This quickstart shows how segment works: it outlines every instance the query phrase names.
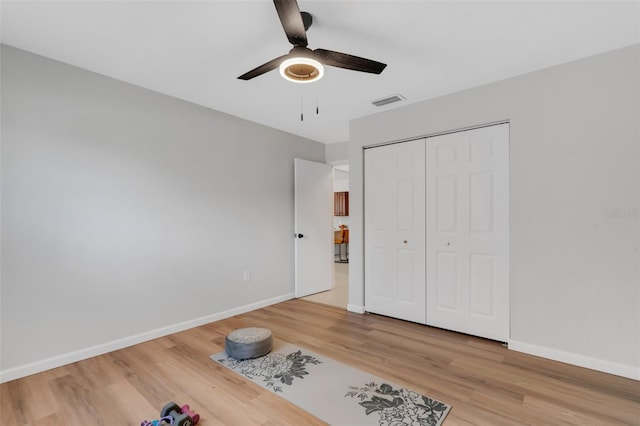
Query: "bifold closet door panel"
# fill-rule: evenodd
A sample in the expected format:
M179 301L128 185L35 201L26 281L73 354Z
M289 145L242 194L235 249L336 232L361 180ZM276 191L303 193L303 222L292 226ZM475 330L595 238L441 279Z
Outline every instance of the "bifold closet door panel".
M509 184L508 167L509 145L509 124L503 124L428 138L426 144L426 246L427 324L501 341L507 341L509 337Z
M365 306L367 311L425 324L426 319L425 304L425 140L420 140L367 149L365 155Z

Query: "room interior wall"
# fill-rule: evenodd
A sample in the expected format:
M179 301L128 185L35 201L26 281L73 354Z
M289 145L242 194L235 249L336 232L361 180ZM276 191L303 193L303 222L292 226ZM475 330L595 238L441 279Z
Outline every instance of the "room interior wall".
M348 142L338 142L340 143L325 144L325 150L326 162L330 164L342 164L348 160Z
M640 47L633 46L384 112L351 121L349 148L351 190L350 194L351 232L349 306L352 311L364 311L363 247L363 147L505 120L510 120L510 233L511 261L510 268L511 348L633 378L640 379L640 354L639 200Z
M1 368L4 380L213 320L218 317L293 297L293 158L325 162L325 145L3 45L1 52L2 115L1 286ZM250 270L250 281L243 282L244 270Z
M333 186L334 192L342 192L349 191L349 172L344 170L340 170L334 167L333 174Z

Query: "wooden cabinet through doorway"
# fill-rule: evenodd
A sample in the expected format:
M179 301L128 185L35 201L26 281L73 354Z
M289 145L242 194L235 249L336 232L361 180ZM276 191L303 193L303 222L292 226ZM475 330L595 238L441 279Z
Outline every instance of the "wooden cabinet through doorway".
M349 216L349 192L334 192L334 216Z

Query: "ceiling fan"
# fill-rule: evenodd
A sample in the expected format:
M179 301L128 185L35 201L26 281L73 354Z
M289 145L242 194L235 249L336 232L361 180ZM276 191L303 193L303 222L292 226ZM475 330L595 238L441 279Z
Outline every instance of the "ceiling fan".
M288 40L293 46L289 53L274 59L238 77L242 80L249 80L275 69L279 67L281 76L288 80L300 83L308 83L319 80L324 74L324 65L368 73L379 74L385 69L386 64L368 59L334 51L322 49L311 50L307 47L308 43L306 33L312 23L312 17L309 13L300 11L296 0L274 0L274 4Z

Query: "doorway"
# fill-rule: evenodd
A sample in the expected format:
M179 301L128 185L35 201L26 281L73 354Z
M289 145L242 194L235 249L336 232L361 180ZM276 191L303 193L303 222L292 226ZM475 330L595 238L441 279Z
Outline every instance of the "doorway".
M343 204L338 208L334 208L333 226L334 242L333 283L331 290L313 294L302 299L338 307L346 310L348 302L349 262L348 263L349 245L349 227L348 204L349 180L349 163L335 164L333 170L333 180L334 200L342 199L342 203L345 203L344 195L336 195L346 193L346 206Z

